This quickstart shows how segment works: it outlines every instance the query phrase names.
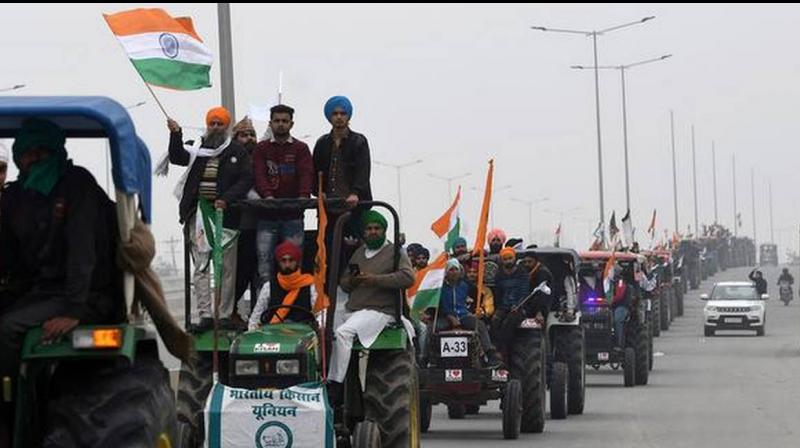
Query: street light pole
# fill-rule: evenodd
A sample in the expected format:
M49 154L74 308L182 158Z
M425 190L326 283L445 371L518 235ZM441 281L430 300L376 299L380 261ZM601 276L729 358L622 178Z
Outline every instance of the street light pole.
M625 171L625 180L626 202L627 209L630 210L630 185L629 168L628 145L627 107L626 92L626 79L625 74L627 70L633 67L655 62L662 61L671 57L671 53L657 58L649 59L636 62L630 64L611 66L597 66L596 62L593 68L596 73L600 69L608 69L619 70L621 75L622 108L623 122L624 159ZM575 69L586 69L587 67L578 65L571 68Z
M533 208L535 204L543 202L549 201L550 197L547 197L534 200L526 200L515 198L509 198L513 201L526 205L528 208L528 238L529 244L534 241L533 228Z
M428 176L433 178L447 182L448 188L448 200L451 200L453 196L452 189L452 181L461 179L466 178L472 174L468 172L460 175L452 176L441 176L431 173L427 173Z
M672 110L670 112L671 138L672 160L673 188L674 218L675 224L675 232L679 234L679 218L678 211L677 188L676 163L675 141L674 120L674 114Z
M597 37L616 30L643 23L654 18L654 16L649 16L642 19L632 22L599 30L580 30L558 29L550 28L539 26L533 26L530 28L539 31L581 35L592 38L594 67L595 87L595 98L597 141L598 169L599 212L600 222L604 222L604 202L602 156L602 149L600 109L598 53L597 44Z
M753 231L753 242L755 247L758 247L756 241L757 243L757 230L756 225L757 221L756 216L755 200L754 179L754 169L755 168L751 167L751 189L752 209Z
M232 117L236 117L235 110L234 81L231 27L231 22L230 3L218 3L218 22L219 44L220 70L221 103L229 112Z
M692 124L691 131L692 155L693 179L694 210L695 232L696 239L699 235L698 203L697 202L697 186L696 163L695 136L694 126Z
M19 84L0 89L0 92L4 92L16 90L26 87L26 85L24 84Z
M716 166L715 147L715 143L716 142L712 141L712 160L713 182L714 204L714 223L717 224L718 222L718 213L717 190L717 185Z
M771 179L768 184L769 190L769 201L770 223L770 243L774 245L774 232L773 211L773 200L772 202L773 196L772 197Z
M732 167L733 189L733 198L734 220L734 236L738 236L738 218L736 182L735 156L735 153L732 157Z
M416 160L402 164L394 164L375 160L374 163L378 165L394 168L396 171L397 188L398 200L398 215L402 216L402 204L401 181L401 173L402 169L424 162L421 158Z

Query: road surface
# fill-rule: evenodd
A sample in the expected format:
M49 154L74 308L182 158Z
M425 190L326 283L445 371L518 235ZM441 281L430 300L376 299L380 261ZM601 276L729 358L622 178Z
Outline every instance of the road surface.
M424 448L451 447L488 447L505 448L540 446L544 447L597 448L715 447L744 448L800 447L800 301L795 300L786 308L778 298L775 284L779 272L778 268L764 269L772 297L767 303L766 337L756 337L753 332L729 332L710 338L703 337L701 292L708 292L715 281L746 279L748 270L739 268L720 273L703 283L699 291L690 291L685 300L685 315L674 320L670 329L655 340L655 366L647 386L624 389L621 371L587 370L587 393L585 414L560 421L547 420L544 434L521 434L518 440L502 440L501 415L496 401L484 407L479 415L460 420L448 420L445 406L435 406L430 431L422 439Z

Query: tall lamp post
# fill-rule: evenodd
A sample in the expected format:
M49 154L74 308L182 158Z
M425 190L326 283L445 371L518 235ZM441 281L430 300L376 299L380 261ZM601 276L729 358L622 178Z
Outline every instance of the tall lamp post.
M398 205L398 214L402 217L402 204L401 181L401 173L403 169L412 166L422 163L423 161L422 159L418 159L413 161L401 164L396 164L374 160L373 161L376 165L393 168L396 172L397 185Z
M528 208L528 237L529 243L533 242L534 238L533 231L533 209L534 205L540 203L545 202L551 199L547 197L534 200L529 200L514 198L509 198L513 201L526 205Z
M648 16L636 21L615 26L599 30L579 30L550 28L541 26L532 26L531 29L547 32L582 35L586 37L591 37L593 45L595 89L596 129L597 133L598 173L599 197L599 214L600 222L605 222L604 215L603 171L602 166L602 147L601 134L600 111L599 82L599 67L597 48L597 37L615 31L632 26L644 23L655 18L654 16Z
M660 57L643 60L628 64L608 66L588 66L578 65L572 66L573 69L582 70L592 69L593 70L619 70L621 77L622 107L623 123L625 179L626 203L627 209L631 209L630 198L629 163L628 152L627 112L626 89L626 79L625 75L627 70L634 67L656 62L662 61L671 57L671 53Z
M452 176L442 176L432 173L427 173L428 176L433 178L447 182L448 190L448 199L452 199L453 195L452 190L452 185L453 181L462 179L467 177L472 174L468 172L463 174Z

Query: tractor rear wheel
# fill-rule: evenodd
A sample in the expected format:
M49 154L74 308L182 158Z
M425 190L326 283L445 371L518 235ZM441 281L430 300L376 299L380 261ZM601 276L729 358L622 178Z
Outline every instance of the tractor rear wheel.
M519 380L522 388L522 401L523 405L521 431L525 433L541 433L544 429L546 414L546 387L545 342L544 335L540 332L529 330L524 330L517 334L511 346L511 363L510 378Z
M420 439L419 386L413 351L407 350L373 350L369 354L364 395L365 419L371 420L379 424L381 435L381 448L418 448Z
M42 447L70 447L103 446L116 447L155 446L172 443L178 437L175 426L176 416L174 398L167 371L157 358L141 357L134 365L114 366L56 380L56 393L54 399L48 403L46 423Z

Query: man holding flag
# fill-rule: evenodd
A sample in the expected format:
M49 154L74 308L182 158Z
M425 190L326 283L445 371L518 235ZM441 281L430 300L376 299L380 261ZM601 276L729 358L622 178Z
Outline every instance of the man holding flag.
M202 138L184 143L182 129L176 121L168 119L167 124L170 134L168 158L160 163L155 173L166 176L169 163L188 167L176 188L175 194L179 199L179 218L191 243L195 266L194 281L198 312L201 319L197 331L209 330L213 326L211 299L210 250L198 209L199 200L208 200L215 208L224 210L232 203L245 198L253 183L252 167L248 151L232 139L230 131L231 116L224 107L216 107L209 110L206 116L207 131ZM223 327L230 326L229 318L234 311L235 279L236 269L224 269L220 307ZM235 266L237 255L235 242L225 245L223 262L225 266ZM223 223L225 229L238 229L238 216L226 210Z

